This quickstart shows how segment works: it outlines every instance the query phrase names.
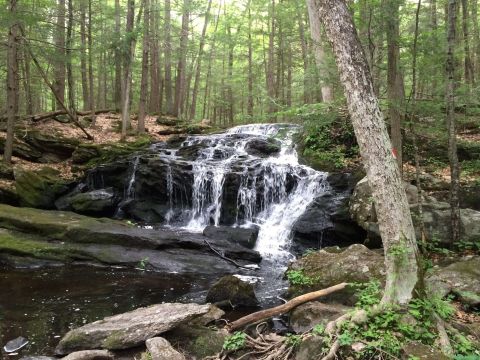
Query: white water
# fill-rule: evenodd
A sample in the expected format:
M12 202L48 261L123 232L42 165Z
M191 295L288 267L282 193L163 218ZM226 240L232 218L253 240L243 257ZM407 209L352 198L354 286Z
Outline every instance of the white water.
M293 144L293 136L299 127L273 124L237 126L224 134L189 137L181 146L191 146L202 144L196 159L192 162L193 184L191 197L192 205L188 222L183 228L192 231L202 231L208 224L219 225L222 212L225 178L231 172L243 167L237 195L237 203L236 226L250 226L254 224L260 227L256 249L264 258L279 259L287 259L292 256L288 251L290 244L292 227L297 219L302 215L310 203L322 192L327 191L326 173L316 171L309 167L299 164L298 157ZM281 144L281 150L278 154L265 158L247 154L246 144L254 138L266 139L274 136ZM171 171L169 167L168 188L170 195L170 207L172 207L173 188ZM257 193L258 184L263 188L263 197L259 197Z

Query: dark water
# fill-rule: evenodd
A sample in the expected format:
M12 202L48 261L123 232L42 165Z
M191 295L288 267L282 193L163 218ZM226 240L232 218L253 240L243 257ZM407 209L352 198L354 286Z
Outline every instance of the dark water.
M153 304L180 300L202 302L204 298L205 292L212 280L207 278L170 274L158 274L140 271L120 269L108 269L77 266L68 266L48 269L30 270L22 270L0 269L0 342L1 348L8 341L21 336L26 337L30 342L26 347L20 350L18 356L8 356L2 352L0 358L16 359L27 354L51 354L59 339L70 329L108 316L132 310L139 307Z

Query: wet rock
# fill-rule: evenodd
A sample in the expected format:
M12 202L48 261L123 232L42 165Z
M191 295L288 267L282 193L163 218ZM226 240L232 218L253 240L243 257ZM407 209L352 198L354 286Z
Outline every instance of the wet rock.
M314 360L321 359L324 355L324 340L322 336L313 335L308 337L300 343L299 347L295 355L295 360Z
M181 325L165 334L165 337L172 343L178 344L180 349L194 359L203 359L209 356L213 356L221 352L226 338L229 335L227 331L222 329L213 329L209 327L190 325Z
M352 217L364 230L368 232L368 237L374 242L380 242L380 235L373 201L367 179L363 178L357 185L350 201L350 213ZM423 206L423 218L425 229L427 239L435 240L436 244L449 247L453 245L450 234L450 207L448 203L438 202L433 198L427 197ZM461 240L466 241L476 241L480 236L480 211L476 211L471 209L460 209L461 231ZM417 207L417 189L412 185L406 184L406 191L412 213L415 214ZM417 234L417 238L420 238L420 231L418 221L414 215L413 219Z
M110 352L105 350L84 350L86 351L82 351L74 352L62 358L62 360L112 360L114 359L114 355Z
M410 359L414 358L422 360L448 360L449 358L440 351L440 350L428 345L425 345L419 342L410 342L405 345L402 351L406 358Z
M288 292L292 296L329 287L343 282L354 283L364 283L373 280L383 281L385 276L385 268L383 255L376 251L370 250L363 245L355 244L345 248L326 248L319 251L311 253L293 262L289 267L287 271L301 271L303 275L311 279L312 286L290 284ZM347 288L343 290L325 297L325 302L332 301L351 306L356 302L353 289Z
M473 256L453 263L445 267L435 267L432 272L426 279L427 288L433 293L443 298L450 293L454 294L465 306L475 307L480 305L480 256Z
M18 338L8 341L3 348L5 352L10 353L14 352L21 349L22 348L28 344L29 342L26 338L22 337L18 337Z
M226 226L207 226L203 231L203 235L211 239L225 240L248 248L253 249L256 243L259 231L259 227L255 226L250 228L230 227Z
M221 278L215 283L212 285L207 294L206 301L209 302L218 304L222 306L258 306L258 301L255 295L254 289L252 284L243 281L234 276L229 275Z
M45 167L38 171L33 171L18 169L15 170L15 182L16 192L19 198L20 204L23 206L36 208L51 209L55 208L54 201L61 195L65 193L69 190L68 184L59 178L59 172L51 168Z
M21 360L58 360L57 358L45 356L25 356L21 358L19 359Z
M146 346L151 356L152 360L185 360L184 356L172 347L172 346L166 339L159 337L154 337L146 341Z
M297 333L303 333L312 329L315 325L320 324L325 325L329 322L348 312L352 308L337 304L326 304L318 302L310 302L299 306L290 313L290 319L289 319L291 328Z
M281 149L280 143L276 140L272 138L268 138L264 139L260 138L255 138L248 142L245 147L245 150L248 154L261 157L266 157L275 154L279 153Z
M70 331L62 338L56 349L56 354L64 354L79 350L90 349L106 349L113 350L130 348L141 344L148 339L172 329L182 323L187 322L194 318L209 313L210 305L185 304L173 303L164 303L134 310L130 312L105 318Z

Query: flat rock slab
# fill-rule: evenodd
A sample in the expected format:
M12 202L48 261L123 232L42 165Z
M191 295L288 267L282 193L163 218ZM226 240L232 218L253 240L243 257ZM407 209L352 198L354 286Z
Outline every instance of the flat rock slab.
M185 304L175 303L164 303L134 310L129 312L105 318L70 331L62 338L56 349L56 353L60 355L67 354L75 351L91 349L104 349L115 350L131 348L140 345L150 338L174 328L180 324L207 313L211 310L212 305Z
M88 350L84 351L81 351L72 353L61 359L62 360L112 360L114 359L114 355L110 352L106 350Z

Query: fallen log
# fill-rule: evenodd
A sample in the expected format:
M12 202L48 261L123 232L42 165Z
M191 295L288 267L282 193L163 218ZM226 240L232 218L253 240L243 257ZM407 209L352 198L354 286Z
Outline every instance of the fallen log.
M273 308L262 310L248 315L226 325L226 328L230 333L245 326L277 315L283 314L304 303L315 300L319 298L341 290L348 286L348 283L341 283L331 287L302 295L294 298L286 303Z

